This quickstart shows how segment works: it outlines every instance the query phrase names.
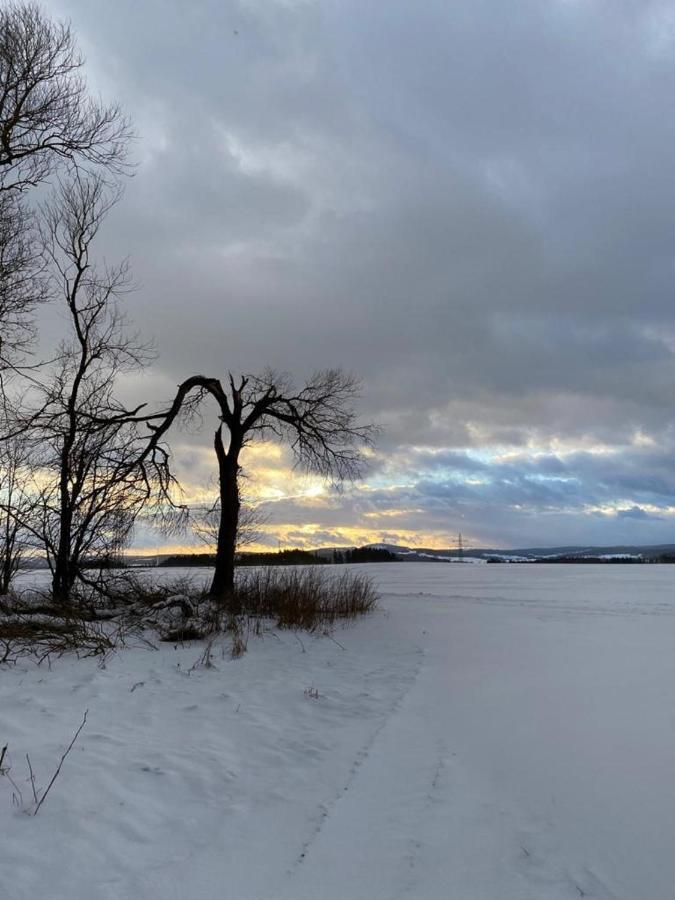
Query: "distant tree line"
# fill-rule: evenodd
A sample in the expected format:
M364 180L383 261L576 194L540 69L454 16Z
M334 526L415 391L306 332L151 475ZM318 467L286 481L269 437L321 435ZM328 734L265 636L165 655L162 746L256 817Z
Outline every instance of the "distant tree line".
M396 562L400 561L398 556L387 549L366 546L345 550L337 549L333 550L331 561L335 564L377 563Z
M242 566L309 565L322 565L330 561L310 551L295 548L271 552L245 552L237 555L237 565Z
M587 556L563 555L552 557L548 556L539 558L512 560L496 557L488 557L487 563L528 565L529 564L572 564L576 565L593 564L617 564L621 565L634 564L644 564L666 562L675 562L675 557L663 556L654 557L632 556Z
M553 558L546 558L535 561L541 563L576 564L618 564L622 565L629 564L643 564L648 561L642 557L632 556L617 556L599 557L585 556L581 557L577 556L562 556Z
M275 552L248 552L236 554L235 559L235 566L318 565L329 561L321 558L308 551L294 549ZM216 554L201 553L199 554L175 554L168 557L158 564L162 567L216 567Z
M368 547L344 549L335 549L328 553L319 553L298 548L266 552L246 552L238 553L235 558L235 566L268 566L346 564L365 563L398 562L399 558L393 553L385 549ZM163 567L211 567L215 565L217 555L201 553L199 554L175 554L162 561L159 565Z
M167 557L157 564L160 567L213 567L215 564L215 554L201 553L195 553L193 554L175 554Z

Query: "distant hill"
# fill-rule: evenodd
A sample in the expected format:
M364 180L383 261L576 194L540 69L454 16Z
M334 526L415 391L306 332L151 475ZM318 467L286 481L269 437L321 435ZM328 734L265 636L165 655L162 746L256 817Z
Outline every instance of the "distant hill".
M380 544L404 561L422 561L457 562L460 558L466 561L482 560L488 562L521 563L536 562L580 563L587 562L629 562L633 561L656 562L675 562L675 544L648 545L588 546L589 545L505 549L489 548L466 548L461 553L456 549L409 548L400 546Z

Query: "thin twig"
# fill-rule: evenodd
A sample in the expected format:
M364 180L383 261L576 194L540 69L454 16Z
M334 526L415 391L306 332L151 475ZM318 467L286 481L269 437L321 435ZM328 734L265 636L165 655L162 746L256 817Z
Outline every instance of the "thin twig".
M26 753L26 758L29 770L30 775L30 779L34 800L37 805L39 803L36 791L34 774L28 753Z
M58 766L48 786L37 805L33 815L36 815L44 801L52 786L59 774L63 763L76 741L87 720L88 708L84 713L83 719L68 747L62 756Z
M12 778L10 774L10 767L2 768L2 764L5 758L8 747L8 745L5 745L0 752L0 775L6 777L18 795L19 804L23 804L23 800L20 788L18 786Z
M345 650L347 648L338 641L328 632L324 632L324 635L333 641L340 649Z

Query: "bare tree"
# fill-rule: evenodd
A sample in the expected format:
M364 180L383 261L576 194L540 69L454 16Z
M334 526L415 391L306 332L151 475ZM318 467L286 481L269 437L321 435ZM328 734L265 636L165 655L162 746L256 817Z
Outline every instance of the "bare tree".
M78 49L69 23L51 21L35 3L9 3L0 8L0 191L23 190L46 180L60 162L65 161L117 170L124 165L130 133L129 124L117 105L103 105L91 97L82 74L83 59Z
M214 447L218 465L218 483L220 514L216 545L216 559L210 594L215 602L235 605L234 590L235 555L240 512L240 457L245 445L256 439L274 438L289 445L298 466L337 482L358 477L363 463L362 447L371 443L377 429L370 425L361 426L357 422L355 407L360 385L355 378L339 369L318 371L300 390L295 388L290 376L270 370L259 376L229 377L226 389L220 380L199 375L189 378L181 383L171 406L162 416L146 416L152 435L145 452L149 453L165 434L191 396L198 399L210 395L218 404L220 423L214 434Z
M85 166L109 173L118 173L126 168L126 156L131 133L129 124L117 105L105 105L91 97L82 74L83 63L69 23L53 22L34 3L6 3L0 9L0 379L15 371L18 361L34 335L33 312L36 305L46 299L43 262L33 208L27 203L26 192L49 178L62 167ZM0 381L0 394L6 402L5 381Z
M14 578L20 567L23 556L27 548L31 546L30 534L24 523L30 520L35 506L35 495L31 492L29 487L32 477L31 447L25 435L0 443L0 595L7 594Z
M40 488L40 520L31 527L43 544L52 573L52 593L56 600L67 601L86 561L111 555L129 536L135 519L153 491L152 479L141 455L148 438L139 434L139 426L126 418L114 392L119 375L141 368L149 357L149 349L130 334L119 308L118 297L129 287L128 266L96 266L91 249L104 218L118 197L99 175L85 175L78 171L72 180L61 185L58 198L47 205L43 214L43 231L54 280L61 288L73 335L61 347L58 359L38 392L39 412L31 416L32 430L40 444L42 456L43 482Z

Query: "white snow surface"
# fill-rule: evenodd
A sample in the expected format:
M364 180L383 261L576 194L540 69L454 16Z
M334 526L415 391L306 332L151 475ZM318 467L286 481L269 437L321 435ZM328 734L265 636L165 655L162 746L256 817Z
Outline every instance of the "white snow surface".
M12 786L0 776L0 897L4 900L330 900L559 900L582 897L621 900L671 900L675 894L675 807L672 784L675 759L675 570L668 566L469 566L408 563L356 566L374 577L382 593L381 610L334 635L335 640L280 631L250 638L247 655L237 661L217 652L214 669L190 669L202 651L201 644L126 647L104 661L64 658L40 666L26 661L0 669L0 746L7 743L12 776L31 807L26 752L43 790L87 709L89 719L37 817L12 804Z

